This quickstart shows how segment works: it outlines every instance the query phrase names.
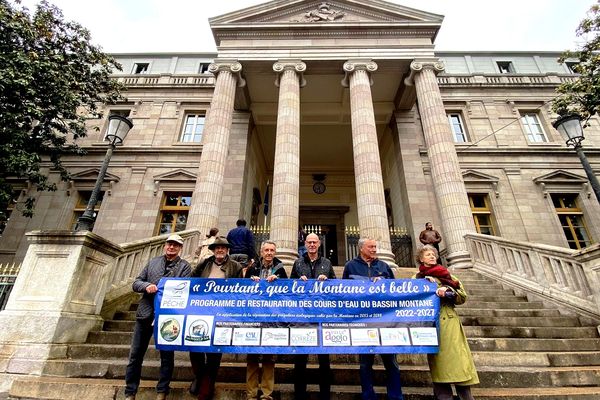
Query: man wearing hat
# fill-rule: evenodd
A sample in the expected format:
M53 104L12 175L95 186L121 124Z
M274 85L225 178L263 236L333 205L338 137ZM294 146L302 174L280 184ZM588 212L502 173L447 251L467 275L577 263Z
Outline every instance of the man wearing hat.
M220 279L227 278L241 278L243 266L229 257L230 244L225 237L217 237L214 242L209 245L209 249L213 251L214 255L197 265L194 269L191 276L199 278ZM215 383L222 356L222 353L210 353L190 352L190 359L195 378L190 387L190 393L197 395L199 400L211 400L214 394Z
M154 310L154 298L158 289L157 284L162 277L189 277L191 272L191 267L188 262L179 257L184 241L180 235L173 234L168 237L164 246L164 254L150 260L132 284L133 291L143 294L136 313L136 322L129 357L129 362L127 366L125 376L126 386L125 390L126 400L134 400L140 383L143 360L151 338L153 334ZM156 400L164 400L170 390L170 383L174 367L174 352L160 350L160 357L161 362L159 379L156 387L157 395Z

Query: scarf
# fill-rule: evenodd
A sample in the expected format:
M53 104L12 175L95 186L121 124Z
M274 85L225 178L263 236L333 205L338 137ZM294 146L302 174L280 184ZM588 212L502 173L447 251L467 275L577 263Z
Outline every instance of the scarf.
M424 278L427 276L435 277L444 285L452 287L453 289L457 289L460 287L460 283L457 281L452 279L451 275L445 267L441 265L437 265L432 267L428 267L422 264L419 268L419 273L415 276L418 278Z

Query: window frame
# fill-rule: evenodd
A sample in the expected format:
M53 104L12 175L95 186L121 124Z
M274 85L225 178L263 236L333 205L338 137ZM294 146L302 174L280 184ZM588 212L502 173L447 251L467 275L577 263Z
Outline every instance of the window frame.
M448 122L453 136L453 140L455 144L461 144L470 143L470 137L465 119L461 111L446 111ZM454 128L455 124L451 121L453 116L458 117L459 126L461 127L462 131L462 136L464 137L464 141L457 141L457 133Z
M75 230L79 217L83 215L86 209L93 190L79 189L81 190L77 190L77 199L72 212L71 224L70 225L72 230ZM94 220L91 225L91 230L92 232L94 227L97 219L101 210L101 206L104 199L107 194L105 190L101 190L98 194L98 198L93 210L93 216ZM83 195L84 193L88 194L84 197Z
M171 190L163 192L158 214L158 217L155 229L155 235L167 234L181 231L186 229L192 203L193 191L188 191ZM171 223L170 231L161 232L161 228L163 225L163 214L170 213L174 214L174 217ZM178 222L178 216L184 212L186 215L186 221L183 229L177 230ZM167 199L174 196L172 195L177 195L177 205L167 205ZM182 206L181 201L182 197L189 198L191 203L187 206Z
M540 115L540 113L536 111L526 110L519 110L519 119L523 133L525 134L527 142L530 144L542 144L551 143L549 135L544 127L544 122ZM541 132L541 136L539 133L533 133L531 130L531 126L527 121L529 117L534 117L537 125L533 126L538 126ZM539 141L535 140L536 135L540 136L545 140Z
M481 192L468 192L468 199L471 212L476 230L477 233L482 234L486 234L496 236L497 229L494 214L491 206L491 202L490 198L489 193ZM475 207L472 196L483 196L485 207ZM489 224L485 225L480 224L480 222L477 217L484 215L488 217ZM481 232L481 226L489 227L491 234Z
M203 143L204 134L204 130L206 122L206 111L188 111L184 113L184 114L179 131L178 142L184 144L188 144L197 145ZM194 142L193 138L197 136L196 132L189 135L186 132L188 118L193 116L197 119L201 116L203 121L202 126L202 130L199 135L199 140ZM200 125L195 122L193 126L193 130L195 131L196 127ZM183 140L187 136L191 136L192 140Z
M554 193L549 193L551 202L561 230L569 248L577 250L587 247L594 243L593 239L587 226L585 215L580 205L579 193L573 192L552 192ZM575 207L564 207L564 202L562 202L562 197L572 197ZM571 217L581 222L576 226L573 225L571 219L567 219L567 225L564 225L561 219L561 216ZM583 239L583 246L577 234L577 228L582 229L587 240ZM560 200L563 207L557 208L554 201L557 196L561 196ZM565 233L565 229L569 229L571 236L571 240ZM571 246L571 243L575 243L575 247Z
M497 59L496 64L497 69L500 74L512 74L516 73L513 62L511 61L502 60L498 60Z
M148 74L150 73L151 64L152 63L148 61L146 62L134 62L132 67L131 74L135 75L139 75ZM145 66L145 68L141 70L140 69L141 66Z

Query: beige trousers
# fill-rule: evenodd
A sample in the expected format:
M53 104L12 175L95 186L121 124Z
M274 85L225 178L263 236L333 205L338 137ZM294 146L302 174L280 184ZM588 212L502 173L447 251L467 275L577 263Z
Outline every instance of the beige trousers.
M262 355L262 375L260 373L259 358L261 355L257 354L249 354L247 357L247 371L246 375L247 391L247 399L257 399L259 388L262 393L260 399L271 400L274 387L274 377L275 363L273 360L273 355Z

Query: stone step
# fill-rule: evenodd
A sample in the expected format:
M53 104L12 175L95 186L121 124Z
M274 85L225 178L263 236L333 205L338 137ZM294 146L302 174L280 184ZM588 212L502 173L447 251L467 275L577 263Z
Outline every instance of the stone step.
M123 381L115 379L84 379L49 377L28 377L17 379L11 388L10 395L12 399L82 400L111 400L124 398ZM600 389L593 387L521 388L480 388L476 386L472 390L473 396L479 400L531 400L535 399L560 400L597 400L600 396ZM234 383L217 383L214 400L245 400L244 384ZM332 385L332 397L336 400L360 400L360 389L357 385L349 386ZM403 391L406 400L428 400L432 398L430 387L408 387L404 386ZM172 400L189 400L193 398L187 393L188 382L173 382L171 392L168 398ZM154 400L156 395L154 389L157 382L143 379L137 396L137 400ZM284 400L293 400L293 386L288 384L275 384L275 397ZM385 387L375 387L378 399L385 400ZM312 392L311 400L316 398L315 394L318 390L317 385L309 385L308 389Z
M524 387L531 388L573 386L592 386L600 383L600 365L569 367L546 366L487 366L477 366L482 387ZM52 360L47 363L44 369L45 375L54 376L89 378L110 378L123 379L127 360ZM427 365L401 365L401 378L404 385L420 387L431 385ZM354 385L359 381L358 364L348 364L346 365L332 365L333 382L338 385ZM219 371L218 382L245 383L246 364L223 362ZM189 362L177 359L174 374L174 380L189 382L193 378ZM276 368L276 382L285 383L293 383L293 364L278 364ZM159 361L147 360L144 364L142 379L158 379ZM375 365L375 384L384 385L385 374L382 365ZM308 382L316 382L318 370L313 368L308 371Z
M509 302L503 303L493 302L477 301L469 298L466 303L457 307L460 314L460 310L471 308L484 309L541 309L545 308L542 302L530 302L526 301L514 302Z
M509 349L501 349L506 343L498 344L487 340L482 346L476 341L470 340L473 356L477 365L496 366L514 365L519 366L536 366L600 365L600 340L596 341L596 348L575 351L570 349L560 350L555 349L537 350L529 350L527 345L519 342L508 342L513 345L519 345L519 350ZM68 357L73 360L107 360L116 359L123 360L128 358L129 350L129 345L83 345L69 345ZM397 358L399 365L427 365L426 354L398 354ZM358 364L358 355L331 354L331 363L339 365ZM224 354L222 362L244 363L246 359L246 354ZM159 360L158 351L151 345L146 355L145 360ZM293 355L278 355L278 362L292 364L294 359ZM184 361L189 359L188 352L176 352L176 359ZM558 347L567 347L568 343L560 344L555 340L545 344L546 348L552 347L553 342ZM310 356L309 363L317 363L316 356ZM589 345L580 341L573 344ZM536 340L527 340L528 344ZM489 348L479 350L484 347Z

